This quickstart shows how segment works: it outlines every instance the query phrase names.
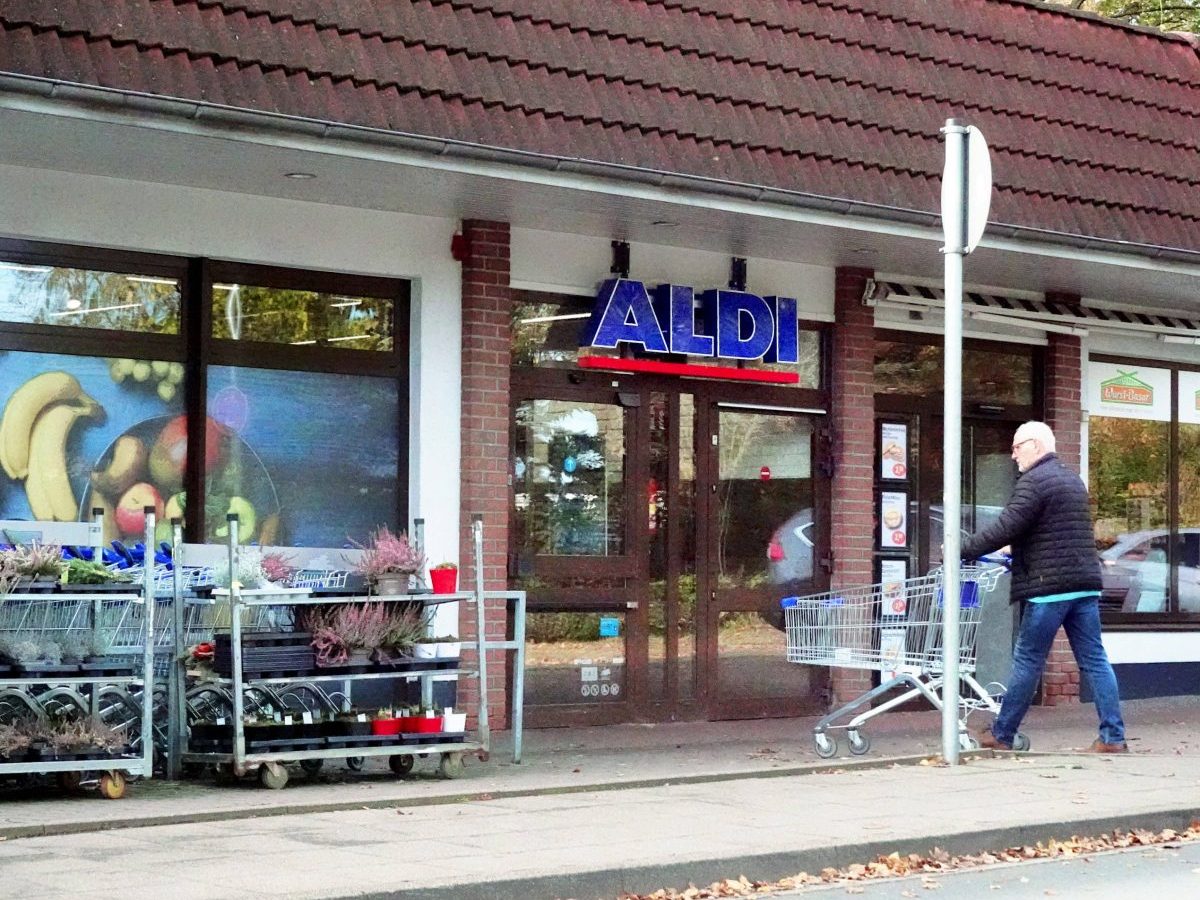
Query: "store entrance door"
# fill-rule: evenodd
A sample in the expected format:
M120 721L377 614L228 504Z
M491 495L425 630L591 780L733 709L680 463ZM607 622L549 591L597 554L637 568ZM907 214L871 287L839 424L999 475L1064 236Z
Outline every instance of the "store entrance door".
M700 586L705 693L709 718L743 718L811 714L823 708L828 674L824 669L787 663L780 605L782 597L822 590L827 583L827 529L822 521L827 504L828 479L820 477L818 434L823 417L790 409L709 401L703 418L704 454L700 492L705 513L698 523L698 544L704 551Z
M528 592L526 679L527 722L532 726L786 715L819 709L824 672L787 664L778 603L783 596L819 589L824 584L826 480L816 475L819 417L794 410L732 405L727 385L696 385L690 391L667 379L564 378L556 383L543 373L528 382L514 379L510 585Z

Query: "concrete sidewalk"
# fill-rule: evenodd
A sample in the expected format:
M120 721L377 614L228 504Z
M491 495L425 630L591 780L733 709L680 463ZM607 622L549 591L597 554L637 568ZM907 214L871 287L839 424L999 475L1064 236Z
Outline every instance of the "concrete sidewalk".
M529 735L526 763L514 767L499 750L489 764L473 764L458 782L420 776L403 783L381 775L324 777L273 793L251 785L223 789L203 783L133 785L127 799L112 803L94 798L9 797L0 807L0 866L8 894L29 898L78 896L79 873L86 870L90 897L253 897L344 897L408 891L415 897L614 897L620 892L739 876L766 879L868 859L878 852L928 850L933 844L961 852L1123 827L1180 827L1200 813L1200 701L1189 699L1126 703L1133 753L1125 757L1097 757L1056 752L1087 745L1095 734L1091 706L1035 710L1026 727L1037 749L1054 753L974 760L953 770L915 764L939 748L936 713L883 716L872 732L874 750L862 760L824 764L813 754L808 720L787 720L539 731Z

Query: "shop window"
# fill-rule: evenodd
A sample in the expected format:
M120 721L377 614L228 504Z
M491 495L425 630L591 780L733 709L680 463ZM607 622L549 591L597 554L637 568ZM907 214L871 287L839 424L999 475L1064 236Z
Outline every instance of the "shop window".
M516 456L513 463L516 545L524 560L533 555L570 556L607 556L623 554L626 510L624 491L626 458L624 410L617 405L532 399L518 405L516 412Z
M1024 406L1033 405L1033 354L1031 349L1022 347L1002 348L982 348L970 346L963 349L963 395L966 402ZM942 345L898 340L877 340L875 344L874 384L876 393L927 396L942 395L944 384L944 362Z
M589 297L518 291L514 297L512 320L512 364L516 366L531 366L557 368L575 368L580 354L580 335L592 313L593 299ZM821 386L821 370L822 335L820 329L801 320L799 334L799 361L795 364L769 364L761 362L746 362L743 367L753 370L796 372L800 375L798 387L818 390ZM708 357L668 356L667 359L698 365L729 366L732 362ZM620 356L617 350L589 347L582 351L591 356ZM697 313L696 327L699 332L704 327Z
M161 515L169 512L182 486L183 449L186 438L182 363L157 360L10 351L0 354L0 400L3 404L3 418L0 422L0 458L4 488L0 496L0 518L63 521L89 519L93 507L104 509L104 539L142 540L144 506L155 506Z
M363 541L370 530L381 523L397 528L397 483L407 475L399 471L400 421L397 383L394 378L219 366L208 369L204 520L206 540L220 540L225 536L226 512L240 513L242 540L265 544L341 547L350 540Z
M219 282L212 285L212 335L217 338L307 346L333 347L345 350L388 351L393 349L392 324L394 316L393 299L385 297L355 296L335 292Z
M179 279L157 274L124 273L4 259L0 256L0 320L7 322L158 334L179 334L181 296Z
M525 699L529 706L578 704L597 705L626 701L626 615L624 611L598 612L564 612L529 612L526 626Z
M1178 473L1179 517L1175 556L1177 569L1180 611L1200 614L1200 424L1180 424L1178 436ZM1197 404L1194 395L1192 401Z

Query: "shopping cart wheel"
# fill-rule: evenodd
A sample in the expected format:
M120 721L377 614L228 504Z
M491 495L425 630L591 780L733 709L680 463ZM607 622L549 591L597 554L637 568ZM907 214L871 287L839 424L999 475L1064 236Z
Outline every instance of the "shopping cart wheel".
M814 733L814 747L815 751L820 758L827 759L834 757L838 753L837 742L826 734L822 732L820 733Z
M322 770L324 762L322 759L306 759L301 761L300 765L304 772L310 776L316 776Z
M365 757L347 757L345 760L346 765L351 771L360 772L364 767L365 761Z
M464 771L463 754L460 752L448 752L442 754L439 763L439 772L441 776L447 779L453 779L461 776Z
M849 744L848 747L852 755L865 755L869 750L871 745L869 737L856 731L848 731L847 735Z
M389 766L392 772L398 776L403 777L407 775L412 771L415 761L414 756L405 754L407 755L393 755L389 757Z
M1014 736L1013 741L1013 749L1016 751L1027 751L1030 749L1031 745L1030 739L1022 733L1017 732Z
M978 740L966 732L960 732L959 737L959 745L961 750L966 751L970 751L979 750L981 745Z
M99 792L104 798L115 800L124 796L126 788L126 779L124 773L115 771L102 773L99 778Z
M263 763L259 769L259 779L261 785L272 790L280 790L288 783L289 777L286 767L278 763Z

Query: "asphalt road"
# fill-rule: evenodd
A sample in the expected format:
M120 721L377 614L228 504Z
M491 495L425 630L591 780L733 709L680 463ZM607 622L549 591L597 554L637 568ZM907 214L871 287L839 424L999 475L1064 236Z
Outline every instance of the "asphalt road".
M939 900L977 900L994 898L1008 900L1044 900L1048 897L1059 897L1065 900L1192 900L1200 896L1200 842L1175 847L1134 848L1065 860L1046 860L1015 864L1003 864L976 870L965 870L923 879L919 877L816 887L773 895L777 897L852 896L872 900L899 900L916 897L935 897Z

